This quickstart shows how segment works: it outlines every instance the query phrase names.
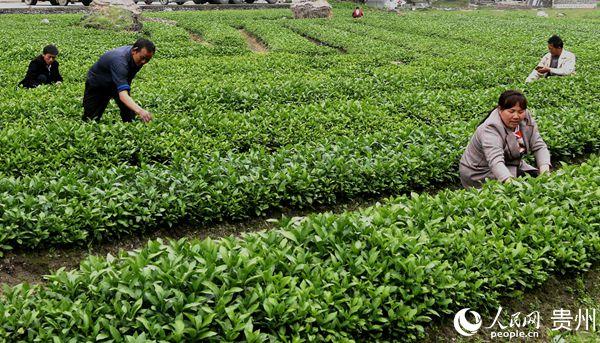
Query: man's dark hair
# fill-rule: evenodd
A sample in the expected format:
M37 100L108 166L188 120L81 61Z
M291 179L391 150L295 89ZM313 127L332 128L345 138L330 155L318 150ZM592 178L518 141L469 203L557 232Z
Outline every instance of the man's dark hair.
M52 45L48 45L43 48L43 55L48 54L54 55L58 55L59 52L56 46Z
M563 48L563 43L562 39L558 36L556 35L554 35L548 39L548 44L550 44L555 48Z
M148 52L155 53L156 49L154 43L149 40L144 38L140 38L135 42L133 46L133 50L138 51L139 51L145 48Z

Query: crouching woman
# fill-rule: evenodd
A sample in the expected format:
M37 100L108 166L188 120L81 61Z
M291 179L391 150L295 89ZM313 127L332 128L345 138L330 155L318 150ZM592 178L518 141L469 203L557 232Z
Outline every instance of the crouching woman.
M551 165L550 154L545 143L539 133L537 125L527 108L527 101L524 95L516 91L509 90L502 93L499 99L497 108L491 111L486 119L477 127L476 131L461 158L459 170L462 185L466 188L473 187L481 187L482 183L489 179L493 179L505 182L511 178L528 174L535 176L549 171ZM531 152L535 157L537 169L523 161L523 157Z

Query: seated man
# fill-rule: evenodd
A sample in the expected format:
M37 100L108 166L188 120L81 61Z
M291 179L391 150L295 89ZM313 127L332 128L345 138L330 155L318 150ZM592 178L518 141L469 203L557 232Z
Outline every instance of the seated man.
M58 53L58 49L53 45L47 45L43 50L42 54L33 59L30 63L25 77L19 84L26 88L34 88L42 84L60 83L63 79L59 71L59 64L56 60Z
M575 66L576 58L574 54L566 50L563 50L563 42L559 36L553 35L548 41L548 48L549 52L543 57L536 68L531 73L526 80L527 83L537 80L542 77L557 76L564 76L572 74L575 72Z

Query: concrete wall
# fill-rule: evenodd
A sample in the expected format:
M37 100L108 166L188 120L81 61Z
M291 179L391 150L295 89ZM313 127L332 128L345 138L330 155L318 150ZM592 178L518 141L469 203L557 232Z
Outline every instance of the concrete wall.
M586 8L595 9L597 5L598 0L471 0L471 4L484 5L494 5L498 8L523 8L527 7L534 8L575 8Z
M555 8L589 8L593 9L597 7L597 1L595 0L553 0L552 3L552 7Z
M409 9L414 8L418 9L423 8L427 8L431 7L430 1L424 0L366 0L366 6L382 9L392 10L399 9Z
M382 9L387 9L392 10L396 8L398 3L397 4L397 0L367 0L365 3L367 6Z

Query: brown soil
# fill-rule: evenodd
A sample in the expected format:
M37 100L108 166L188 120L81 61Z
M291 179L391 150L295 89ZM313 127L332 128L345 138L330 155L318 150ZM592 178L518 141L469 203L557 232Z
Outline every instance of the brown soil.
M190 38L193 41L199 44L200 44L211 47L211 44L205 41L204 38L197 34L192 32L189 32Z
M288 28L290 29L316 45L329 47L338 50L339 53L346 54L347 52L346 48L334 46L326 42L321 41L315 38L301 32L293 28L289 27Z
M109 253L115 257L120 251L128 251L143 248L149 240L160 238L164 240L186 238L191 239L218 238L230 236L238 236L244 233L271 229L277 226L275 219L284 217L306 216L312 213L330 212L339 213L346 211L354 211L374 204L383 201L385 197L350 200L333 206L318 206L309 210L300 210L287 209L271 213L269 218L258 218L242 221L231 221L202 226L180 226L172 228L165 228L149 233L116 238L108 242L92 244L87 247L55 247L47 249L7 251L0 260L0 285L5 284L11 286L24 282L35 284L46 282L44 276L60 268L73 269L78 268L80 261L91 255L105 256Z
M510 322L510 316L519 312L522 318L537 310L540 314L540 329L533 328L520 330L526 332L538 332L538 337L523 339L513 339L513 341L542 342L548 342L557 341L552 337L558 334L586 333L583 327L576 331L578 321L574 319L580 309L584 312L596 308L600 300L600 266L596 266L584 274L570 274L553 276L541 286L529 291L522 292L514 298L501 300L502 314L500 321L503 325L508 326ZM421 341L425 343L442 342L491 342L508 341L508 338L499 338L491 339L490 330L498 330L498 324L492 329L484 329L492 324L499 309L495 308L490 312L480 311L473 309L481 314L483 324L481 329L474 336L468 337L462 336L455 331L453 321L453 316L447 316L442 320L435 321L431 327L426 329L427 337ZM560 332L554 331L553 310L570 310L573 318L571 332L564 330ZM514 331L516 327L512 328L505 331ZM590 326L588 333L592 331Z
M259 39L252 34L243 29L239 29L239 31L246 41L249 47L253 52L260 53L267 53L268 49L266 45L262 43Z
M0 262L0 283L11 285L26 282L34 284L44 282L44 276L62 267L69 269L74 269L78 267L81 260L90 255L99 255L104 256L108 254L117 255L119 251L130 251L144 247L149 240L160 238L165 239L179 239L185 237L192 239L196 238L201 239L208 237L217 238L233 235L238 235L242 232L248 232L268 229L273 227L274 223L268 222L264 219L257 219L244 223L223 223L196 229L189 227L181 227L159 230L150 234L126 237L94 246L84 247L42 249L33 251L18 251L5 253L5 257Z
M25 282L32 283L41 283L45 282L44 276L60 268L73 269L77 268L81 260L90 255L97 255L104 256L108 254L117 255L119 251L130 251L144 247L148 241L159 238L170 239L191 238L189 239L219 238L233 235L238 236L242 233L259 231L274 228L277 224L271 220L264 217L241 221L229 221L202 226L183 225L172 228L163 228L150 233L125 236L108 242L91 244L87 247L53 247L46 249L8 251L4 253L4 257L0 257L0 285L5 284L10 286ZM300 210L286 209L270 213L269 218L277 218L299 216L306 216L312 213L354 211L384 202L392 194L384 194L379 196L363 198L340 200L337 205L318 205L311 209ZM419 191L433 195L441 190L450 189L454 190L461 189L460 184L448 182L441 184L433 184ZM444 323L439 327L449 332L441 332L446 336L451 333L455 334L452 323ZM566 164L581 163L589 158L589 153L570 160ZM600 266L598 272L594 274L595 280L600 281ZM551 293L542 289L537 294L543 295ZM559 287L550 287L549 290L560 291ZM598 284L598 299L600 299L600 284ZM548 299L559 298L559 296L551 295ZM547 284L557 279L551 279ZM563 165L557 164L558 169ZM432 342L437 340L428 340Z

